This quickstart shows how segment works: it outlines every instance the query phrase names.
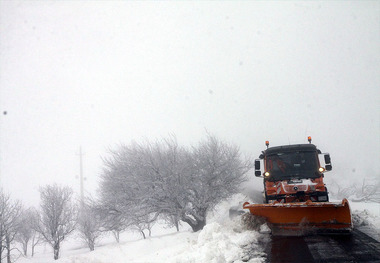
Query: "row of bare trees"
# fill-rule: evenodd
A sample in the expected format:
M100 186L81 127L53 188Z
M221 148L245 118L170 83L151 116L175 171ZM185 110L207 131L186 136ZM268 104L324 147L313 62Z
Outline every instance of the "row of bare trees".
M17 200L12 200L9 194L7 194L0 190L0 262L6 262L10 263L15 261L15 255L23 254L27 256L29 247L31 247L31 254L34 255L34 250L37 245L43 242L48 243L53 248L54 254L54 259L58 259L61 243L74 229L77 222L77 211L72 199L73 191L67 187L62 187L55 185L48 185L40 188L41 206L39 210L32 208L27 209ZM17 250L21 253L12 253ZM21 248L20 252L18 244Z
M91 250L95 249L96 242L104 233L111 232L118 242L122 231L130 229L140 232L143 237L150 236L152 227L158 219L179 230L180 221L189 224L194 231L199 231L205 226L207 213L214 208L216 204L238 192L240 184L245 180L245 175L251 167L250 159L242 160L240 152L236 146L225 143L208 134L206 139L195 146L187 148L179 145L174 137L153 142L138 143L134 142L128 145L122 145L111 151L109 156L104 161L104 168L97 197L80 202L74 202L72 188L55 185L48 185L40 188L40 207L25 209L19 201L12 200L10 196L0 191L0 263L6 258L8 263L13 262L12 251L21 247L21 252L26 256L30 247L33 255L35 246L43 242L51 246L54 253L54 259L58 259L62 242L75 231Z
M0 263L6 258L7 262L11 262L11 253L13 249L12 244L16 236L19 224L18 223L18 218L20 217L22 210L22 204L18 201L13 201L10 197L10 195L4 194L0 188Z

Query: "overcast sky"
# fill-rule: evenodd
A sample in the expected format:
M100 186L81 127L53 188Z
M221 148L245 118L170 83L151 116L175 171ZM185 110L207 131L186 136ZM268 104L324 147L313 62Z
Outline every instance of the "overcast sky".
M264 140L270 140L272 146L293 143L307 143L307 136L311 135L315 144L322 150L331 153L334 170L327 176L344 181L348 178L380 175L380 1L334 1L308 2L226 1L117 1L6 1L0 0L0 184L7 191L27 204L33 204L39 200L38 186L55 182L79 189L79 146L83 147L86 189L94 192L102 166L101 156L105 156L109 147L115 147L118 143L147 138L152 140L174 134L182 145L195 144L205 136L206 130L222 139L240 146L242 151L256 158L265 147Z

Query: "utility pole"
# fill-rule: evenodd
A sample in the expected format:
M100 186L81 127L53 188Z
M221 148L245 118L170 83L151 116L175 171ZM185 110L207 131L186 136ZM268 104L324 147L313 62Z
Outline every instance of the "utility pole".
M81 208L83 208L84 200L84 185L83 168L83 162L82 157L84 154L82 152L82 147L80 147L79 155L80 159L80 196Z
M1 187L1 181L3 176L2 171L2 158L3 160L2 151L2 147L1 147L4 134L4 126L2 124L2 119L0 119L0 189ZM4 116L7 115L7 111L3 111L3 114Z

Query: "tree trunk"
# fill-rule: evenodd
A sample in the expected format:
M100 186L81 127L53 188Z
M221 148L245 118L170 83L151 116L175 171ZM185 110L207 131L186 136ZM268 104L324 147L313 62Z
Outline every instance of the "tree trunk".
M89 245L90 251L94 251L94 244L95 242L94 241L90 241L88 245Z
M118 243L119 243L120 237L120 231L113 230L112 232L117 242Z
M59 242L56 242L54 245L53 250L54 248L54 260L57 260L59 258L59 254L60 246Z
M32 239L32 248L31 246L32 250L31 253L32 253L31 255L33 258L34 254L34 249L38 242L39 241L35 242L35 234Z
M147 239L146 238L145 234L143 230L140 231L143 237L143 239Z
M11 254L10 239L8 235L6 236L6 240L7 256L7 262L10 263L11 263Z
M0 238L0 263L2 263L2 256L3 248L1 240L1 235Z
M179 232L179 222L177 221L176 220L175 225L177 232Z
M34 254L35 247L38 243L37 241L36 244L34 240L35 240L33 237L32 245L32 249L31 253L32 253L31 255L33 258Z
M27 256L28 242L25 242L21 245L23 245L23 251L25 256Z
M200 219L196 220L196 221L185 218L183 219L182 220L190 225L194 233L195 232L196 232L203 229L203 228L206 224L206 220L198 220Z
M7 262L10 263L11 263L11 260L10 249L7 249Z

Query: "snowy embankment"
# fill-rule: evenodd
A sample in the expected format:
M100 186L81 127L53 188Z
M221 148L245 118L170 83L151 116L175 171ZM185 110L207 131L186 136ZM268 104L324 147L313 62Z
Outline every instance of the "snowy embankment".
M354 202L350 201L350 205L352 213L352 218L354 225L354 227L365 233L380 242L380 203L374 203Z
M49 250L38 254L33 258L25 259L27 258L19 259L18 262L27 263L46 262L67 263L103 263L148 262L192 262L196 263L201 262L213 262L217 263L230 262L265 262L265 255L260 250L258 243L262 236L259 232L244 229L238 217L232 220L229 217L229 208L248 199L242 195L236 195L231 199L218 205L213 213L210 213L207 224L201 232L194 233L184 224L181 231L177 233L172 229L166 229L162 226L156 225L153 231L153 236L146 239L136 236L134 240L108 244L96 247L94 251L90 252L84 245L71 249L67 248L63 248L62 254L59 260L55 261L52 259L53 255Z
M193 233L189 230L183 232L148 238L147 240L139 240L122 244L115 244L104 247L98 248L95 251L60 259L57 263L73 263L92 262L96 263L105 262L187 262L211 262L219 263L226 262L263 262L264 259L259 252L255 255L247 254L258 247L258 239L260 234L254 231L244 230L239 219L231 220L228 217L228 212L231 202L224 202L217 207L214 214L209 219L209 223L205 226L203 230L197 233ZM239 195L232 202L243 197ZM249 257L252 260L248 261Z
M155 237L144 240L139 240L122 244L114 244L98 248L94 251L62 258L55 262L64 263L80 263L89 262L98 263L111 262L115 263L120 262L192 262L196 263L201 262L216 262L214 263L228 262L263 262L263 258L258 253L249 261L248 260L252 255L248 253L253 249L258 240L257 236L257 232L247 231L234 231L232 227L227 227L215 222L209 224L199 233L184 232Z

